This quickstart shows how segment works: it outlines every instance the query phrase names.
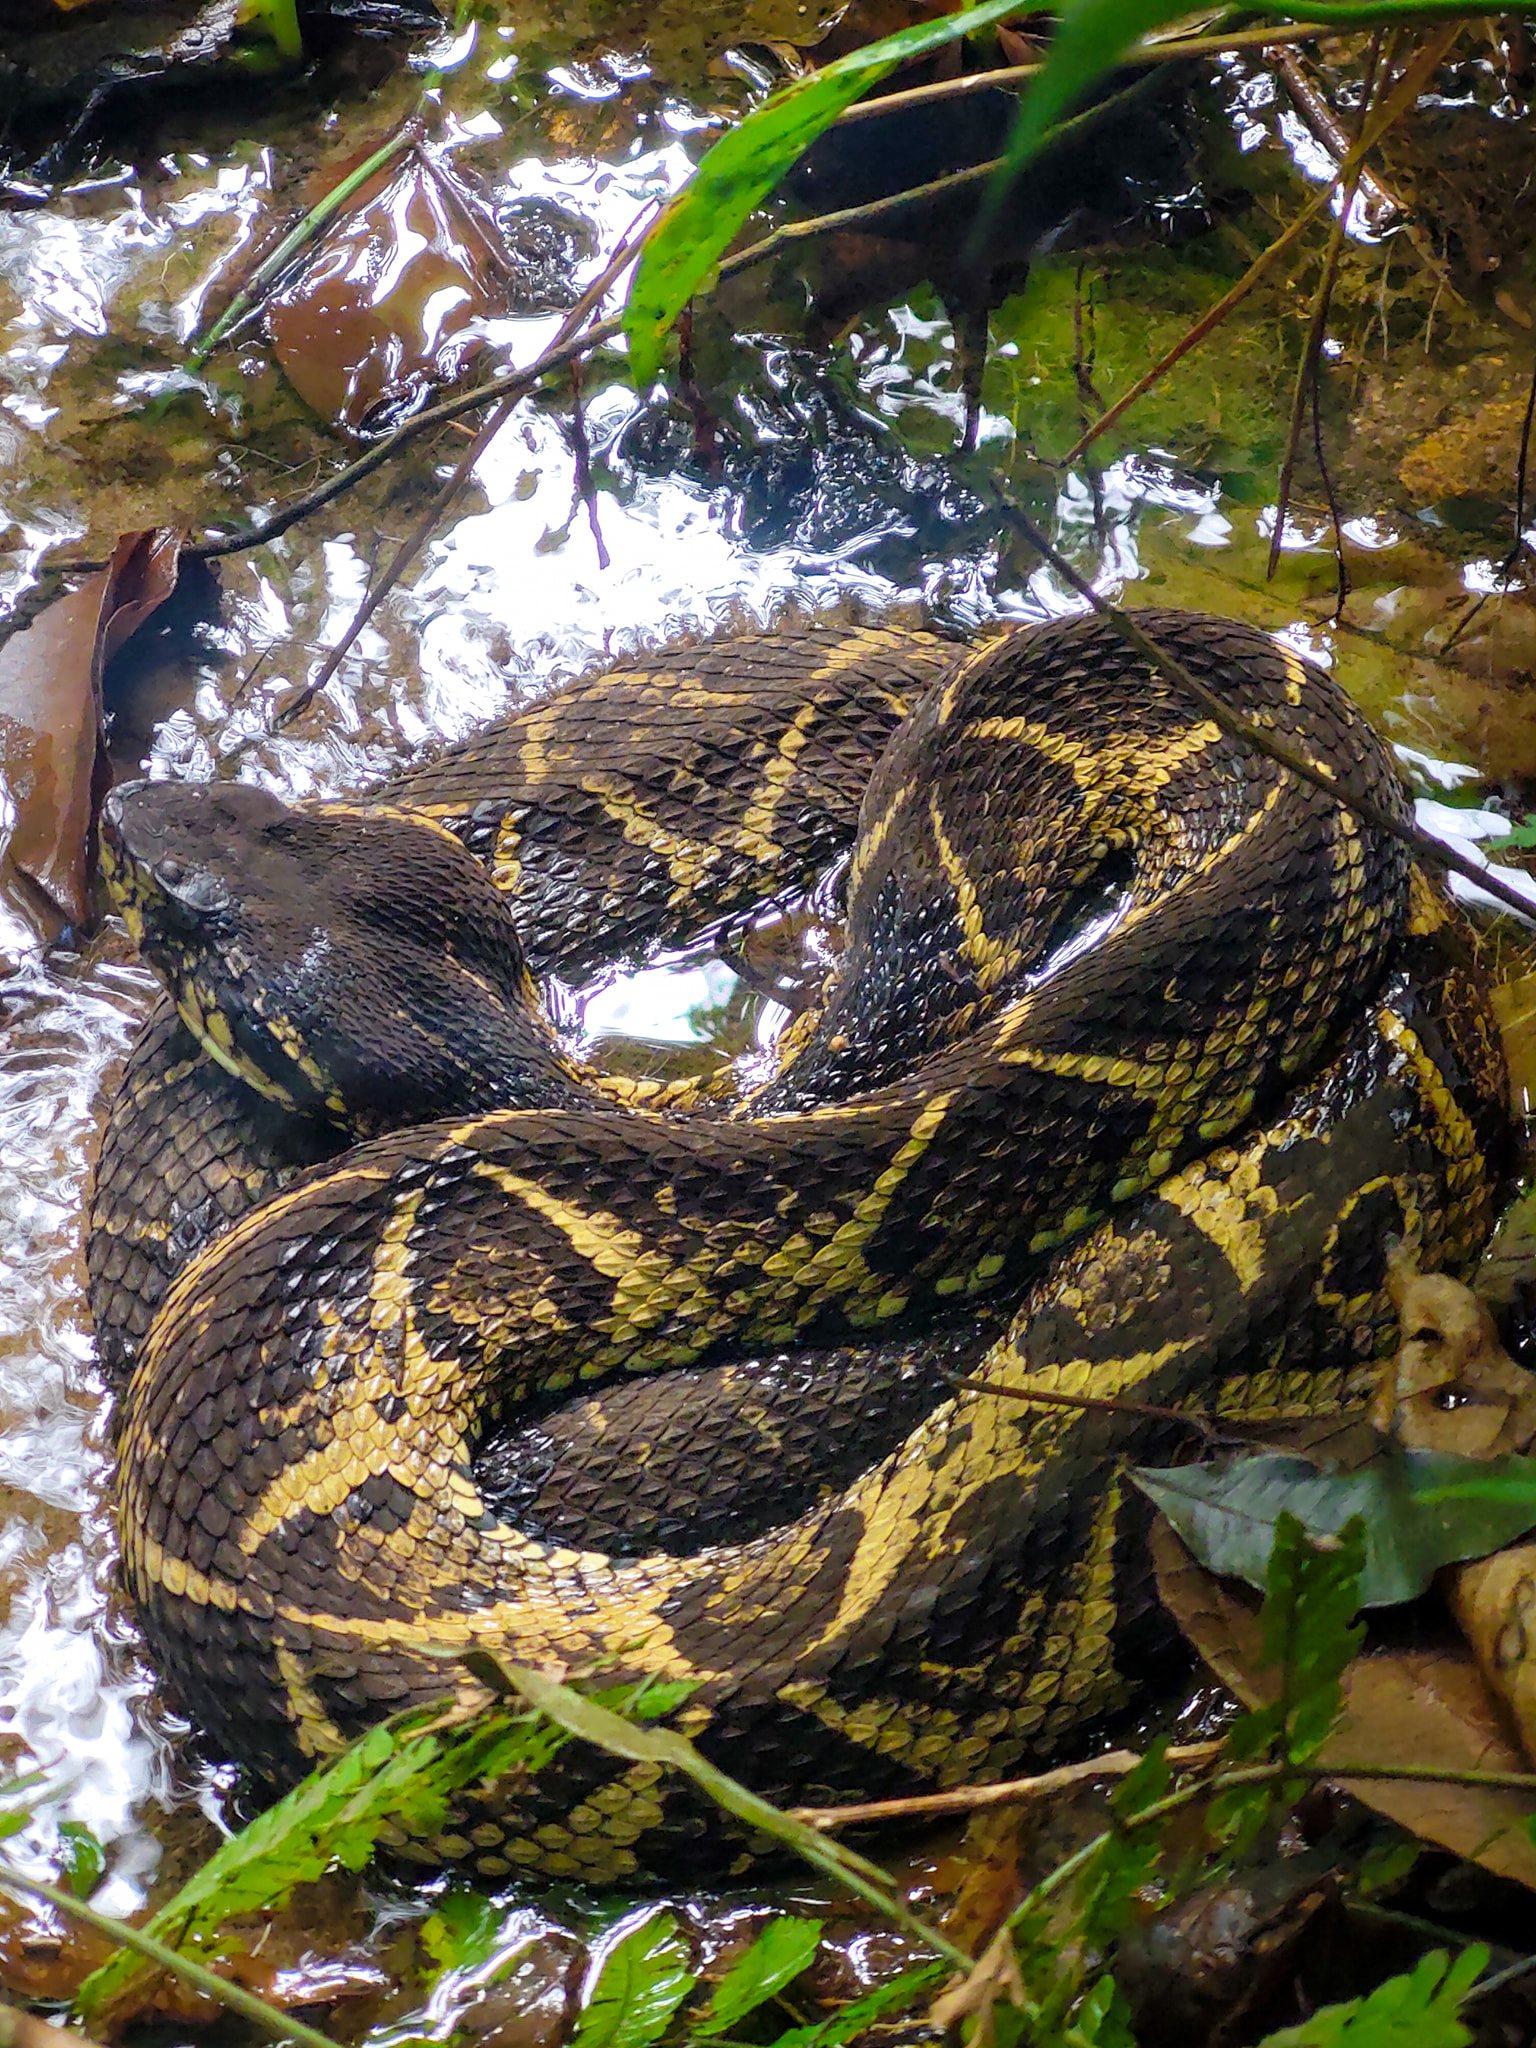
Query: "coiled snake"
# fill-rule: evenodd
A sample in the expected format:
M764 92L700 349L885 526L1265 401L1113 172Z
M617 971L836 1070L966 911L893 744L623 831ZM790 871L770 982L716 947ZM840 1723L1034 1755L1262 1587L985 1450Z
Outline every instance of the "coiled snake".
M106 863L133 932L180 1005L151 1019L113 1106L92 1200L91 1291L109 1363L139 1353L122 1405L117 1493L124 1573L151 1647L177 1695L231 1753L275 1778L454 1681L441 1653L483 1645L558 1673L688 1681L676 1718L714 1758L772 1797L829 1803L992 1777L1071 1743L1129 1696L1145 1627L1139 1519L1118 1466L1176 1443L1159 1407L1268 1418L1331 1408L1389 1334L1383 1247L1401 1237L1427 1265L1464 1270L1487 1233L1506 1133L1502 1056L1449 910L1348 797L1405 805L1383 747L1334 682L1248 627L1149 610L1140 622L1248 719L1306 749L1343 794L1326 795L1219 728L1096 619L1011 631L969 652L922 633L833 626L719 642L576 685L350 805L289 810L252 789L142 786L108 807ZM772 1078L734 1105L599 1082L571 1061L544 1020L528 972L578 974L649 939L675 942L812 878L849 846L845 951ZM487 1868L612 1880L743 1846L686 1786L571 1746L545 1772L488 1787L434 1850Z

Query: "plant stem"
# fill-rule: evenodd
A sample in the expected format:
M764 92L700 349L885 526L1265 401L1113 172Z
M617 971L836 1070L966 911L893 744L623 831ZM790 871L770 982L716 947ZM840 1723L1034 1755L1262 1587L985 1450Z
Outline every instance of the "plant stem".
M473 469L507 421L517 401L509 396L484 421L441 488L397 549L381 575L370 585L338 643L329 651L312 678L274 714L273 731L280 731L297 718L326 686L390 589L394 587L460 492ZM605 266L568 312L555 337L555 347L575 339L618 276L634 259L644 234L639 222L655 210L648 205L623 237ZM579 357L569 357L569 372L574 381Z
M1144 1760L1136 1752L1118 1750L1021 1779L954 1788L940 1792L835 1807L790 1809L791 1817L827 1832L857 1825L927 1819L971 1813L1005 1805L1031 1803L1085 1783L1126 1776ZM1223 1749L1219 1740L1171 1747L1166 1754L1171 1766L1194 1767L1215 1761Z
M942 1817L1013 1804L1027 1804L1097 1779L1125 1777L1145 1760L1139 1753L1121 1750L1025 1778L839 1807L790 1809L790 1817L827 1831L849 1826ZM1536 1771L1446 1770L1435 1766L1354 1764L1301 1765L1285 1763L1260 1765L1215 1775L1167 1796L1172 1799L1213 1796L1230 1788L1286 1777L1333 1783L1405 1781L1536 1793ZM1196 1769L1216 1760L1223 1746L1218 1741L1170 1747L1165 1754L1170 1766Z
M1323 23L1307 22L1155 40L1140 43L1118 60L1117 69L1140 68L1280 45L1309 42L1338 32ZM1043 60L970 73L855 102L840 113L834 126L857 122L861 119L1029 81L1045 67Z
M1272 580L1279 566L1304 413L1309 390L1316 390L1321 354L1348 222L1359 191L1365 162L1363 154L1355 156L1340 188L1340 201L1331 222L1321 275L1295 374L1266 573L1267 580ZM1359 118L1352 148L1362 141L1370 115L1376 84L1382 65L1382 36L1380 30L1373 36L1364 80ZM1345 576L1342 542L1336 528L1341 584Z
M1106 1831L1088 1842L1048 1873L1016 1907L1005 1924L1012 1929L1057 1892L1119 1832L1138 1831L1162 1822L1193 1804L1236 1789L1301 1780L1309 1783L1408 1782L1536 1793L1536 1772L1451 1770L1433 1766L1361 1764L1299 1764L1283 1759L1219 1772L1175 1789L1136 1813L1121 1818L1115 1831Z
M0 1863L0 1886L33 1897L122 1947L131 1949L172 1976L178 1977L212 2000L241 2015L274 2040L295 2043L298 2048L338 2048L329 2036L287 2015L241 1985L218 1975L201 1963L128 1924L104 1914L68 1892Z
M695 1782L717 1805L753 1831L769 1836L876 1909L888 1920L963 1974L974 1968L974 1958L911 1910L884 1868L830 1840L754 1792L704 1757L680 1730L653 1724L637 1725L608 1710L588 1696L535 1671L478 1650L461 1660L492 1691L523 1700L568 1732L615 1756L676 1771Z

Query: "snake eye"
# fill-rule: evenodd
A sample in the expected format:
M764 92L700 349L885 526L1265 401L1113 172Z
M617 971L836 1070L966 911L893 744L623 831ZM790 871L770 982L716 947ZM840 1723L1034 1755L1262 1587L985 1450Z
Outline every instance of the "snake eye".
M185 913L198 918L216 915L230 907L229 891L214 875L199 869L188 871L178 860L167 858L156 864L154 875L172 904Z

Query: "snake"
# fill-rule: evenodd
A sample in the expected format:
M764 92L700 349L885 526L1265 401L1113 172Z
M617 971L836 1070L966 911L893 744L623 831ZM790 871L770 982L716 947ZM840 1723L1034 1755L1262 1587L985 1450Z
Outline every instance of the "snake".
M778 1803L834 1806L990 1781L1082 1748L1165 1667L1135 1465L1186 1451L1191 1417L1234 1430L1341 1410L1393 1340L1387 1248L1466 1274L1490 1231L1512 1150L1504 1058L1469 928L1405 845L1408 797L1388 750L1337 681L1276 638L1213 616L1147 607L1134 616L1166 656L1155 664L1095 614L1003 628L970 645L915 626L827 621L679 647L575 681L351 799L288 804L253 784L144 782L107 799L101 853L113 899L163 988L112 1098L90 1198L87 1267L102 1356L118 1388L115 1501L124 1583L167 1689L219 1749L279 1787L403 1708L484 1709L492 1663L595 1686L666 1686L664 1718L716 1766ZM552 1025L540 984L715 937L835 877L841 947L768 1071L657 1084L593 1072ZM608 1884L752 1863L765 1843L683 1776L576 1741L473 1788L418 1854L504 1874ZM1231 708L1216 721L1186 677Z

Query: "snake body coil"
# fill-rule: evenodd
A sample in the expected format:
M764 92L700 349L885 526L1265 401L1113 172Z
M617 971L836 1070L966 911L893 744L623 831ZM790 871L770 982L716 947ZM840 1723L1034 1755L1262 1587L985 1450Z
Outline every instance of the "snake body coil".
M1304 749L1341 794L1324 794L1226 733L1093 619L1011 632L968 653L921 634L834 628L723 643L577 686L387 786L367 807L293 814L250 792L125 797L108 832L120 901L181 1010L151 1021L113 1111L93 1201L91 1284L109 1358L140 1352L123 1404L118 1502L125 1574L151 1645L179 1696L231 1752L274 1778L453 1681L441 1654L482 1648L559 1673L685 1681L677 1725L770 1797L831 1803L995 1776L1068 1744L1128 1696L1144 1600L1137 1516L1117 1462L1172 1448L1157 1407L1273 1417L1332 1408L1390 1331L1383 1250L1399 1237L1427 1264L1464 1270L1487 1234L1505 1129L1503 1064L1446 906L1349 801L1405 805L1382 746L1333 682L1253 630L1190 614L1143 612L1144 626L1247 719ZM578 972L651 936L674 942L811 877L851 843L844 955L773 1077L735 1106L602 1083L571 1063L542 1022L525 970ZM652 1770L569 1749L539 1775L497 1782L435 1847L486 1867L611 1880L741 1844L717 1813Z

